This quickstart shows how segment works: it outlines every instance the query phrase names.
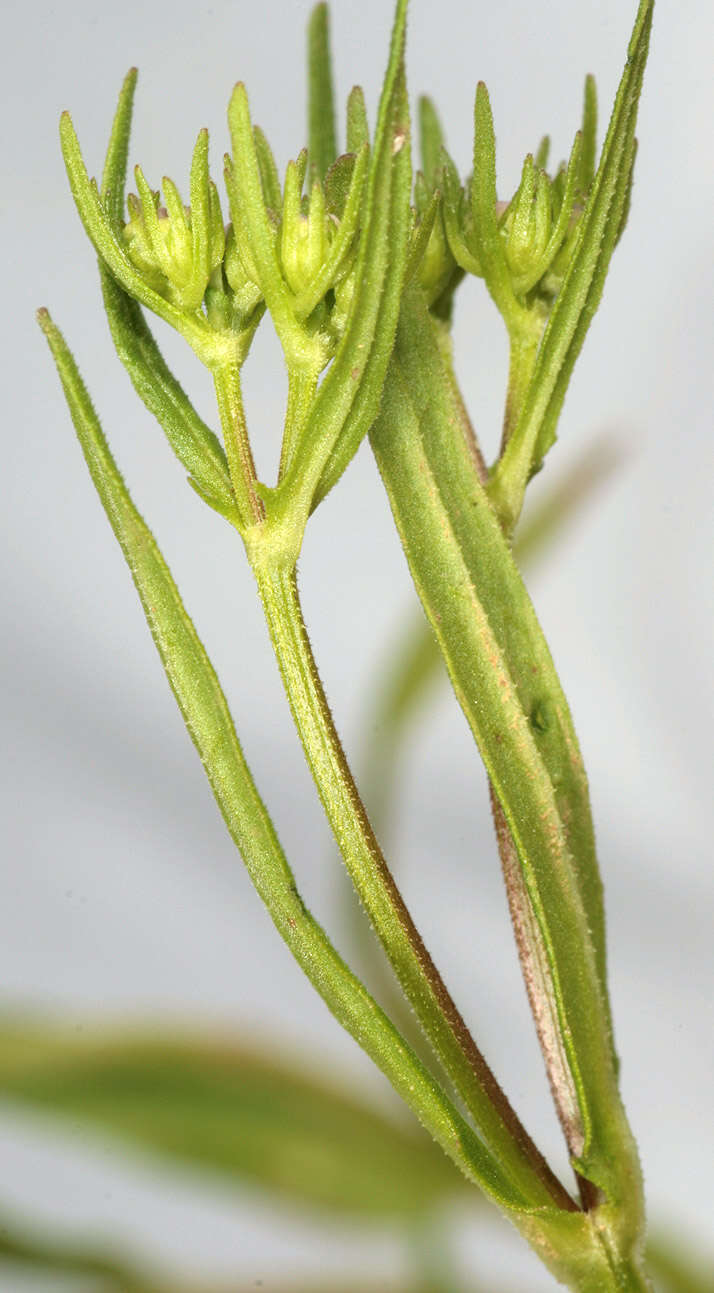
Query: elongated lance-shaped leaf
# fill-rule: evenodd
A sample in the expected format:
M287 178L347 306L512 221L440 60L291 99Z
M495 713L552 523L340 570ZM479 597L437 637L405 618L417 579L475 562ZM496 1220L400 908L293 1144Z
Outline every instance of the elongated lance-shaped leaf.
M460 434L453 399L424 302L411 290L404 306L380 415L370 435L419 594L437 638L458 699L474 734L515 843L539 946L547 967L550 1005L565 1059L558 1099L577 1169L619 1202L628 1188L627 1206L635 1212L639 1204L636 1158L619 1099L606 991L601 885L594 853L586 781L568 710L538 623L505 539Z
M493 120L488 92L484 83L480 82L477 88L474 113L474 140L473 173L471 185L471 203L475 249L487 287L511 334L524 320L526 313L515 296L506 259L504 245L498 228L497 205L495 138Z
M101 259L117 280L131 296L156 313L184 336L202 358L206 342L210 342L207 324L195 313L189 317L151 288L135 268L120 243L116 231L100 198L96 183L90 180L83 161L79 144L70 116L65 112L60 119L60 136L65 164L74 200L86 231Z
M139 306L123 290L106 270L100 266L104 305L116 351L140 397L149 411L155 416L175 454L189 474L189 482L205 502L232 523L237 525L239 518L224 451L218 439L197 412L167 365Z
M226 457L218 439L201 418L165 362L140 308L109 272L100 257L99 265L104 304L115 348L138 394L159 423L176 455L188 472L190 482L207 503L235 524L238 518ZM117 232L121 225L136 73L133 68L124 80L115 113L103 170L101 196L109 220Z
M54 357L76 431L94 483L129 566L165 671L227 826L257 890L284 941L333 1014L385 1074L399 1094L454 1162L521 1225L533 1224L532 1209L536 1206L540 1217L558 1220L561 1214L555 1208L542 1207L548 1196L537 1177L532 1184L533 1193L518 1187L502 1167L497 1153L486 1147L420 1062L359 980L352 974L303 902L269 816L246 764L220 684L151 532L135 508L113 458L71 353L45 310L38 317Z
M639 99L648 50L654 0L641 0L596 177L579 224L576 246L546 328L520 415L503 455L494 471L489 493L509 529L519 514L527 481L555 440L556 427L570 378L592 318L600 302L606 276L627 207L634 153L634 137Z
M327 3L319 3L313 8L308 25L308 142L309 166L312 174L322 181L338 154L329 32L329 12Z
M299 497L306 512L324 498L352 459L376 413L395 332L406 263L410 218L411 169L409 139L409 118L403 62L408 0L398 0L370 165L355 276L355 288L348 324L331 366L317 394L302 437L279 489L288 510Z
M303 353L307 349L304 331L294 318L292 294L284 278L279 261L275 229L268 215L245 86L239 82L233 91L229 105L228 117L233 149L232 165L226 169L226 182L237 240L247 237L251 256L257 269L260 287L286 355L288 366L299 366Z
M233 1183L253 1186L324 1212L369 1218L408 1218L469 1187L438 1148L416 1125L400 1123L309 1071L303 1058L258 1050L229 1037L200 1030L177 1032L139 1026L132 1029L84 1026L80 1037L73 1028L31 1017L0 1019L0 1092L4 1098L71 1120L72 1130L109 1132L127 1147L157 1153L170 1161L215 1174Z

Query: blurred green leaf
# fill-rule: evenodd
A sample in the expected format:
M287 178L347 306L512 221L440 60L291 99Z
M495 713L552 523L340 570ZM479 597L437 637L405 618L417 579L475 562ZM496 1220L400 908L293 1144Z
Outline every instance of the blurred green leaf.
M658 1293L711 1293L714 1289L714 1257L710 1254L706 1257L690 1244L685 1245L683 1238L663 1233L652 1237L647 1247L647 1264L649 1272L654 1278Z
M57 1026L7 1021L0 1025L0 1095L72 1120L72 1125L107 1130L133 1146L272 1191L301 1204L343 1213L390 1218L423 1210L467 1185L440 1151L416 1126L406 1126L287 1060L203 1034L174 1036L101 1030L70 1032Z

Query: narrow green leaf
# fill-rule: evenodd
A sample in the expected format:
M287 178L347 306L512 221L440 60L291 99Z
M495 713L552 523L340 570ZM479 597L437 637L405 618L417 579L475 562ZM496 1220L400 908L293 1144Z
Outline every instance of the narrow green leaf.
M492 499L508 525L512 525L520 510L526 483L555 440L557 422L574 366L602 294L605 279L627 207L634 153L634 132L652 22L653 0L641 0L628 52L628 58L618 91L599 165L580 223L572 258L546 328L522 411L505 451L494 471L490 489Z
M325 497L352 459L376 413L395 332L406 263L410 217L411 174L408 109L403 64L406 19L408 0L398 0L368 177L355 279L356 284L348 325L331 366L317 394L302 438L279 489L289 508L300 497L307 511Z
M131 68L124 79L112 124L102 177L101 190L101 199L108 219L116 234L120 230L124 216L124 197L128 160L128 153L132 121L134 96L138 75L137 68Z
M150 412L156 417L176 455L188 472L191 483L207 503L233 523L237 522L237 512L225 454L219 440L200 417L166 364L139 307L107 270L100 259L100 274L104 304L114 345L135 389ZM136 73L132 70L124 80L113 123L103 171L101 197L109 218L116 230L121 224Z
M364 145L369 143L369 128L363 90L361 86L354 86L350 92L347 104L347 153L357 153Z
M461 435L454 435L458 420L425 304L411 291L403 307L398 336L380 414L370 435L418 591L439 643L457 696L476 739L517 848L531 909L549 969L549 985L567 1064L566 1079L558 1098L574 1156L580 1155L583 1173L616 1196L632 1145L618 1098L605 979L605 949L601 886L594 850L586 780L568 709L529 598Z
M190 483L207 503L233 524L239 522L236 504L225 454L218 438L202 419L167 365L140 308L116 282L106 269L99 265L104 304L115 349L143 403L156 418L175 454L188 473Z
M517 327L524 313L514 294L502 239L499 230L497 212L495 137L490 101L485 84L480 82L477 88L474 113L474 139L473 172L471 187L471 203L476 257L481 266L486 285L510 332Z
M3 1097L69 1120L73 1131L105 1130L129 1147L156 1153L170 1160L221 1175L236 1184L248 1184L323 1211L375 1218L409 1217L467 1188L464 1179L418 1127L388 1118L370 1105L311 1073L300 1060L258 1051L226 1038L203 1032L176 1034L154 1029L115 1030L83 1028L81 1034L31 1018L0 1021L0 1092Z
M131 571L151 631L169 681L229 831L242 856L253 883L284 941L333 1014L389 1079L394 1088L464 1174L518 1218L529 1213L528 1200L504 1172L496 1155L484 1146L361 983L349 970L301 899L294 878L245 761L220 684L151 532L136 510L113 459L71 353L46 311L39 311L38 319L50 346L90 474Z
M437 182L437 173L441 164L441 150L444 145L443 132L434 103L428 96L420 96L419 103L420 152L423 173L429 188L433 189Z
M337 144L329 34L329 16L327 3L319 3L313 8L308 25L308 149L310 170L322 181L337 155Z
M206 286L211 273L211 216L209 158L209 140L208 131L204 128L199 132L193 154L190 178L190 197L192 252L192 275L187 290L195 301L197 307L201 305Z
M275 229L268 214L245 86L240 83L235 86L229 105L228 117L233 149L233 166L226 169L226 182L236 236L240 244L241 237L247 237L259 280L259 284L290 366L298 364L305 347L303 330L296 322L293 311L293 297L284 279L279 261Z
M579 191L584 194L588 193L595 175L597 158L597 120L598 116L597 91L595 79L592 75L588 75L585 80L583 102L582 129L583 145L579 176Z

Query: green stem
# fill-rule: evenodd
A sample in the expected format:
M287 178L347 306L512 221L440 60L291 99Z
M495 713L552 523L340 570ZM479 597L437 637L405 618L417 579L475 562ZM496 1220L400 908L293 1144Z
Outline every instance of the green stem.
M318 674L300 608L295 571L270 560L266 545L255 545L250 554L261 600L295 723L325 811L350 874L378 936L434 1050L477 1123L479 1133L499 1159L515 1186L537 1205L573 1209L575 1205L531 1141L481 1055L421 939L379 848L340 744ZM265 547L265 560L259 560L260 546Z
M288 384L288 397L278 479L282 480L292 461L295 450L308 417L314 399L319 373L315 366L305 367L295 367L290 370Z
M505 450L513 430L518 422L535 365L539 346L547 318L539 313L528 315L528 326L518 326L509 331L510 352L509 357L509 372L499 459Z
M224 445L241 524L244 528L262 520L265 511L256 489L257 478L247 430L242 398L239 366L235 362L216 366L213 371L214 382L223 435Z

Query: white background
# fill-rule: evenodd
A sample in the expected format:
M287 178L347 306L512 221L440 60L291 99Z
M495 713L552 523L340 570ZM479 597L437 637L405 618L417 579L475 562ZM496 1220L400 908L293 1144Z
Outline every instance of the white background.
M125 567L89 482L33 311L47 304L72 345L134 496L155 530L224 683L249 760L307 897L342 945L335 862L286 712L242 552L224 524L197 501L113 355L101 310L92 253L73 209L59 154L56 123L61 108L71 108L90 171L99 169L120 79L133 62L141 69L131 156L156 184L164 172L185 183L193 140L202 124L211 128L214 174L227 143L224 108L235 79L247 81L253 114L269 135L281 166L304 144L303 31L308 3L79 3L10 6L6 11L3 356L7 357L2 572L6 847L0 875L0 984L5 1004L41 1006L64 1016L202 1021L305 1051L385 1100L384 1085L301 979L262 909L223 828L160 669ZM702 0L676 6L659 1L638 131L640 142L632 214L572 386L545 476L555 477L597 435L607 431L623 449L622 469L529 582L576 718L591 784L608 908L612 985L625 1098L640 1143L652 1215L704 1241L710 1224L712 1047L711 692L711 432L713 332L711 94L712 8ZM406 898L473 1030L532 1130L559 1164L562 1157L509 939L482 776L457 706L446 692L433 706L409 756L398 855ZM279 1271L401 1271L405 1258L399 1237L332 1229L169 1172L118 1165L98 1143L91 1150L7 1110L1 1121L0 1207L40 1220L118 1235L183 1267L270 1281ZM514 191L523 155L550 129L556 157L566 154L578 122L583 73L596 73L605 117L621 70L635 2L412 1L408 63L411 94L428 91L438 100L453 156L468 171L475 80L489 84L497 129L501 195ZM358 757L370 679L412 602L408 577L367 448L311 525L301 566L306 614L326 686L348 751ZM506 362L503 330L479 283L463 288L457 314L457 354L469 405L489 452L495 450ZM359 79L374 113L391 15L387 3L334 1L332 30L340 98ZM266 479L274 469L284 391L280 357L264 323L246 372L246 399L257 457ZM461 1259L491 1287L502 1269L514 1287L545 1291L550 1282L526 1252L467 1217L456 1229ZM208 380L175 338L164 344L205 415L212 418Z

